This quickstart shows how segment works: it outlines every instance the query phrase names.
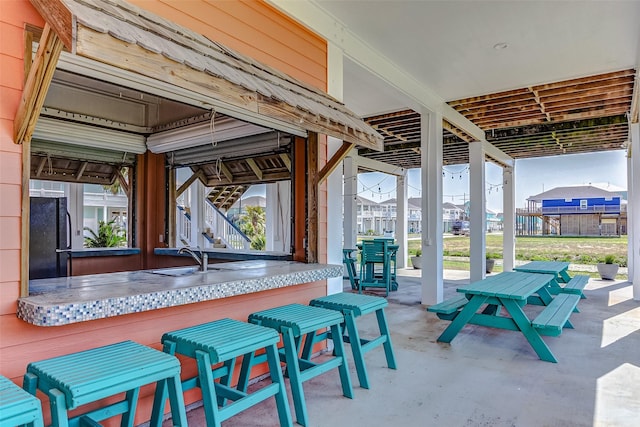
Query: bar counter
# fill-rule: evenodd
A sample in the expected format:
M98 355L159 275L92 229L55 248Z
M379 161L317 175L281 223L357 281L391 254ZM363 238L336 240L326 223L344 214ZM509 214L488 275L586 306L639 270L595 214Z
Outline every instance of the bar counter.
M196 272L184 275L170 275L186 268L160 269L34 280L30 281L30 296L18 299L18 317L31 324L39 326L60 326L80 322L171 307L297 285L342 276L342 265L308 264L290 261L252 260L245 261L211 264L208 272Z

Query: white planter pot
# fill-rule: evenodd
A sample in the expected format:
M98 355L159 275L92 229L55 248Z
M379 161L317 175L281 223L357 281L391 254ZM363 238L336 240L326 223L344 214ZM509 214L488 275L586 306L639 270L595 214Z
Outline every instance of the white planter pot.
M598 263L597 266L598 271L602 279L609 280L615 280L616 275L618 271L619 265L617 264L612 264Z
M414 269L421 269L421 256L414 256L410 258Z

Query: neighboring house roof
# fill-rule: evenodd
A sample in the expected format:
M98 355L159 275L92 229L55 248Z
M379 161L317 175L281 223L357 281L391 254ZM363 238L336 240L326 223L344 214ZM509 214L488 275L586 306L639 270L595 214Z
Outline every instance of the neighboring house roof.
M442 208L445 209L453 209L461 211L465 210L459 206L454 204L450 202L445 202L442 204Z
M532 196L527 199L529 201L541 202L542 200L561 199L575 199L598 198L607 198L620 197L620 195L614 192L608 191L589 185L585 186L575 186L557 187L542 193Z
M366 198L358 195L357 197L356 195L357 201L357 202L362 204L377 205L378 203L376 202Z

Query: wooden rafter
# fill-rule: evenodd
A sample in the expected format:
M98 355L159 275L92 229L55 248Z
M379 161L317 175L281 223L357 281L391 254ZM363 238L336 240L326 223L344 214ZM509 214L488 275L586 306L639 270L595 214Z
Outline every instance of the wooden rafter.
M356 145L352 143L344 142L341 146L331 158L320 171L319 174L318 184L322 184L324 181Z
M176 191L176 198L180 196L196 179L199 179L203 181L205 180L205 177L203 172L201 169L191 175Z
M262 180L263 174L262 172L256 163L252 158L247 158L246 161L249 166L253 172L259 180Z

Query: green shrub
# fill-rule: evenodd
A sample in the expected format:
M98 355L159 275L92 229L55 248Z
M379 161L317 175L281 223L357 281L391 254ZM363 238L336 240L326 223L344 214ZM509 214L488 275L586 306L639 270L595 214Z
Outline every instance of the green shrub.
M117 247L126 246L127 240L126 233L120 225L116 224L115 219L107 222L101 220L98 224L98 231L97 233L89 227L84 227L85 232L86 230L91 235L84 238L84 246L88 248L94 248Z

